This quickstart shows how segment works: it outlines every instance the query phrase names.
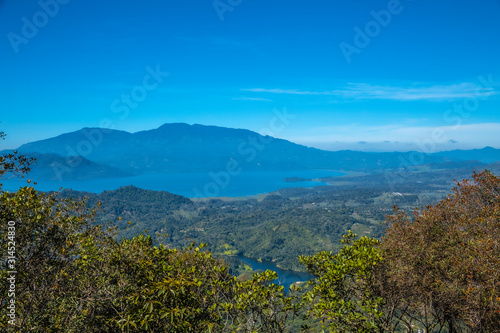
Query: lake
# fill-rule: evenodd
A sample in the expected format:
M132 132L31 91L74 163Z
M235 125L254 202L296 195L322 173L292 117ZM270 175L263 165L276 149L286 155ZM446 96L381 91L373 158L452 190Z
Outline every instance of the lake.
M270 171L254 171L242 172L237 175L230 175L224 172L195 173L150 174L131 177L67 181L37 181L36 189L42 191L58 191L61 187L86 192L99 193L106 190L114 190L124 186L132 185L144 189L169 192L191 198L214 197L239 197L271 192L282 188L313 187L327 184L315 181L287 182L283 179L295 177L307 179L316 179L322 177L332 177L344 175L340 172L325 170L305 170L301 171L288 171L284 172ZM2 181L4 191L15 191L21 186L27 186L26 180L18 179L8 179Z
M304 282L314 278L314 276L308 273L282 269L278 267L271 261L264 261L260 262L254 259L249 258L242 256L238 256L238 259L252 266L252 270L270 270L275 271L278 275L278 279L274 282L284 286L286 292L292 284L298 282Z

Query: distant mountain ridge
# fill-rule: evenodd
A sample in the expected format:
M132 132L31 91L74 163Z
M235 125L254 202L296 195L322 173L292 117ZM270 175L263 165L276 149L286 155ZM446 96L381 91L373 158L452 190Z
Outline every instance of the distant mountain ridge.
M120 169L105 165L93 162L80 156L74 157L63 157L59 155L51 153L39 154L41 153L26 153L26 157L34 157L35 161L27 178L59 181L66 180L84 180L104 178L126 177L134 175L131 173Z
M477 150L443 152L432 154L424 154L416 152L386 152L382 153L349 151L326 151L296 144L286 140L263 136L250 130L200 125L190 125L182 123L163 124L156 129L130 133L125 131L97 128L84 128L78 131L63 134L59 136L22 145L18 150L22 153L55 154L64 157L78 155L91 162L112 168L120 175L181 172L215 172L228 169L252 171L282 171L316 169L373 171L378 170L403 168L419 164L459 162L474 159L484 163L489 163L500 160L500 150L489 147Z
M463 150L456 150L440 152L435 154L437 156L445 156L449 158L452 158L460 160L476 160L485 163L491 163L495 162L500 161L500 149L496 149L490 146L481 149Z

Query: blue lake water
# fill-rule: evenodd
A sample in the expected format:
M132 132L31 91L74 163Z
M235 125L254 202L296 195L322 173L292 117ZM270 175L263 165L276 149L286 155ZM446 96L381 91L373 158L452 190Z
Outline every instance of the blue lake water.
M58 191L61 187L75 190L99 193L105 190L114 190L124 186L132 185L144 189L169 192L191 198L210 197L239 197L271 192L282 188L311 187L327 184L313 181L299 182L285 182L283 178L294 177L299 177L307 179L314 179L322 177L331 177L343 175L341 172L325 170L306 170L302 171L288 171L284 172L268 171L245 172L231 176L225 172L201 173L152 174L131 177L69 181L38 181L34 187L41 191ZM26 180L20 179L8 179L2 181L4 191L15 191L21 186L27 186ZM29 186L33 186L32 182Z
M273 282L283 285L286 291L288 291L289 287L293 284L297 282L305 282L309 280L314 278L314 276L308 273L282 269L277 267L273 262L269 261L264 261L260 262L254 259L249 258L242 256L238 256L238 259L252 266L252 270L270 270L275 271L278 275L278 280Z

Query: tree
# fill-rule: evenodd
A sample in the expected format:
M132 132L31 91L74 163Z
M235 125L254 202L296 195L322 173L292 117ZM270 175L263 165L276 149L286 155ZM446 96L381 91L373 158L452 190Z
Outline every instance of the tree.
M79 270L82 295L86 295L88 302L82 302L86 307L81 319L87 327L98 327L100 332L188 332L219 331L224 326L227 316L222 304L231 300L231 287L235 279L228 272L228 268L221 260L213 258L210 253L200 251L205 245L193 246L183 250L169 249L162 246L153 247L151 237L141 235L132 239L125 239L110 246L99 248L88 246L84 248L77 263Z
M12 152L13 153L5 154L0 156L0 179L1 179L7 176L11 177L13 176L22 177L31 170L31 165L35 162L35 158L31 157L27 157L23 155L18 154L17 150ZM5 140L6 133L0 131L0 139ZM2 183L0 183L0 192L2 188Z
M59 200L53 195L40 193L29 187L25 187L14 193L5 192L0 194L0 245L1 253L10 255L1 257L0 264L0 304L6 304L14 300L16 317L14 322L7 324L12 318L5 306L0 309L0 327L15 329L19 331L50 332L60 331L79 310L71 296L75 294L77 286L74 282L75 269L74 262L78 255L80 246L91 239L104 237L99 227L92 225L93 212L85 207L84 203L79 203L69 200ZM8 277L12 279L11 283L4 283ZM16 297L11 297L13 291Z
M460 182L450 195L436 205L414 210L413 217L396 207L393 215L389 216L387 222L389 226L381 241L365 237L358 239L350 232L344 238L344 246L339 253L323 252L299 259L317 278L309 283L313 289L304 295L304 304L309 307L309 315L318 318L333 331L376 332L395 332L399 331L416 332L422 329L426 332L500 332L500 234L500 179L489 172L473 173L473 179Z
M226 303L225 306L231 314L231 325L227 327L229 332L250 332L280 333L285 332L293 319L297 317L301 309L298 295L301 290L301 287L291 286L288 297L284 293L284 287L271 282L278 278L277 272L267 270L260 273L256 273L248 280L234 283L234 296L230 303Z
M382 259L378 246L380 242L376 239L365 237L356 240L356 235L350 231L341 242L345 244L337 254L325 251L312 256L298 258L306 266L309 272L317 277L308 283L313 289L304 295L304 303L310 307L308 314L320 319L325 327L329 327L332 332L378 332L387 331L388 321L382 309L384 303L382 298L374 293L374 288L376 283L374 271Z
M449 332L469 331L486 332L500 332L500 240L500 179L489 172L485 171L480 173L474 173L471 180L461 181L449 196L434 206L430 206L422 210L415 210L412 218L397 208L394 214L388 218L389 227L381 244L385 268L392 286L402 291L407 307L405 318L408 323L418 323L428 331L432 329L445 329Z

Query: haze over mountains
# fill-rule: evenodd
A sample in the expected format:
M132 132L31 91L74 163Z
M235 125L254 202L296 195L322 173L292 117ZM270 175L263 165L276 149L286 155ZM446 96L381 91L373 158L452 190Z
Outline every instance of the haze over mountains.
M500 150L489 147L475 150L460 150L428 154L416 152L400 152L380 153L349 151L325 151L296 144L286 140L264 136L248 130L210 126L175 123L163 125L156 129L132 133L116 130L97 128L87 128L55 137L22 145L17 150L25 154L35 154L37 165L33 171L39 178L54 179L64 174L67 179L83 179L119 177L151 173L204 172L223 170L267 171L280 171L322 169L353 171L370 171L399 168L422 164L442 165L446 168L460 166L463 161L476 160L467 164L475 163L482 166L500 160Z

